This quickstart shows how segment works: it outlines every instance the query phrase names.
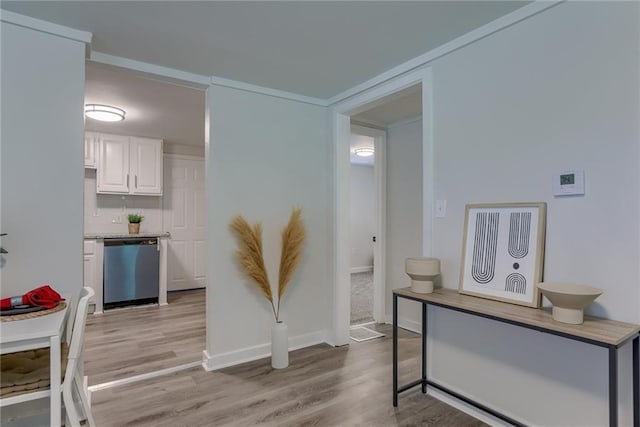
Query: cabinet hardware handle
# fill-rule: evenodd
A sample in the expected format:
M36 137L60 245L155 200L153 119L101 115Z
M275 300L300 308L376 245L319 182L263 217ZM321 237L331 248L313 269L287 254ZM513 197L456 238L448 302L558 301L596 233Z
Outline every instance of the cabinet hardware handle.
M135 187L137 190L138 186L138 182L137 175L135 175Z
M126 184L128 189L129 185L129 174L127 174L127 179L126 183L128 184Z

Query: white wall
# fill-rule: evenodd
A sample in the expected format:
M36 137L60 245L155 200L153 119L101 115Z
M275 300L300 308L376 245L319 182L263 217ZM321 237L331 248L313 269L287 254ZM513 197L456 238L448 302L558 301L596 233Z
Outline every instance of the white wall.
M639 157L640 3L567 2L446 56L433 64L435 171L435 199L447 199L448 217L434 220L433 255L442 259L444 285L455 289L458 284L465 204L475 202L544 201L548 203L545 269L545 280L569 280L601 287L605 292L589 310L593 314L623 321L640 322L639 226L640 178ZM435 308L430 313L430 377L530 425L562 425L599 426L608 424L607 378L607 350ZM553 174L569 169L585 170L585 197L553 198L551 180ZM627 345L620 358L621 425L631 425L630 350Z
M358 165L352 164L350 168L350 205L350 222L351 266L352 272L363 271L373 268L373 243L372 238L375 234L375 189L374 170L373 166Z
M324 341L324 334L330 323L331 311L330 301L331 287L329 268L329 220L331 213L329 192L331 175L329 117L325 108L229 88L212 86L207 93L210 127L210 136L207 156L208 236L207 339L208 367L213 368L268 354L273 314L267 301L243 275L232 256L237 246L227 226L234 215L241 214L251 223L262 221L265 260L272 284L276 286L281 247L280 232L287 222L293 205L301 206L308 234L303 259L281 304L281 317L288 324L290 344L301 345Z
M386 281L387 287L385 295L387 317L392 318L392 289L410 286L410 279L405 272L405 258L422 256L422 214L422 124L421 119L404 124L388 128L387 133L387 213L386 234L387 238L386 255ZM418 323L420 319L419 305L405 300L399 300L399 309L401 324L415 330L421 330Z
M162 197L155 196L96 194L96 169L85 169L84 190L84 214L85 234L108 233L128 233L128 227L127 214L132 213L140 213L145 217L141 225L141 232L161 232L163 225ZM118 218L121 223L114 223Z
M2 239L2 244L9 252L1 269L3 297L20 294L48 282L55 290L70 294L78 291L83 285L83 159L84 43L40 32L3 22L0 26L1 36L1 107L2 115L1 138L1 230L10 234Z

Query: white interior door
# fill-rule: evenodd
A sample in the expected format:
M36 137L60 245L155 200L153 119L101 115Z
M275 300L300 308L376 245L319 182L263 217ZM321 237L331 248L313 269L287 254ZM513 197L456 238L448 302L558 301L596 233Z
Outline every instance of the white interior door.
M167 284L168 290L179 290L205 287L206 273L205 262L206 236L205 166L203 158L186 156L166 155L164 161L164 181L163 214L164 231L171 233L171 237L168 241L167 266Z

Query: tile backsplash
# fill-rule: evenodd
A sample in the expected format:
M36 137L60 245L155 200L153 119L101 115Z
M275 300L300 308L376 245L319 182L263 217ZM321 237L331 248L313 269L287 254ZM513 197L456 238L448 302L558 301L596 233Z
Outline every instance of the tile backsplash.
M96 194L96 169L85 169L84 194L84 234L111 233L126 233L128 229L127 214L132 213L139 213L145 217L141 227L141 232L161 232L163 226L162 197L154 196L124 195Z

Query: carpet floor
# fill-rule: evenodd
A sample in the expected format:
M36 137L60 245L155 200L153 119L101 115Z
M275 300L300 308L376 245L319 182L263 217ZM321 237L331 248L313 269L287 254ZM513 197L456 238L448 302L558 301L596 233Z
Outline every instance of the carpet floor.
M355 273L351 274L351 325L369 322L373 322L373 272L364 272L362 273Z

